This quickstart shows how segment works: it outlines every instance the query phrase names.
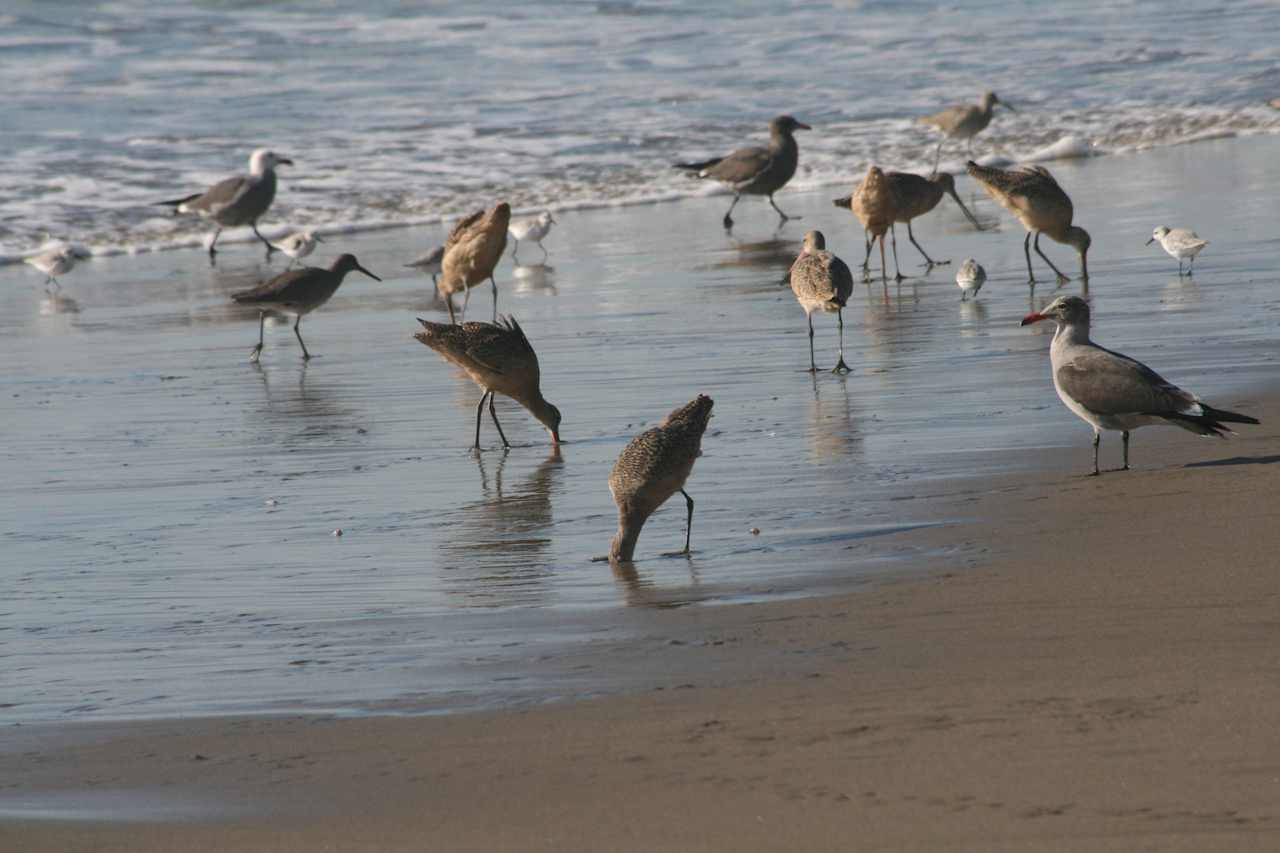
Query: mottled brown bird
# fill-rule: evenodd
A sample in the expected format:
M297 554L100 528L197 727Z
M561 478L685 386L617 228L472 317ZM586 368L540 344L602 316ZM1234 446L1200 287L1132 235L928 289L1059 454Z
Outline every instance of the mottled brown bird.
M967 165L967 173L980 183L989 195L1017 217L1027 230L1024 247L1030 283L1035 284L1029 249L1034 232L1036 253L1055 271L1059 283L1070 281L1040 249L1038 241L1042 232L1056 241L1074 247L1081 257L1081 279L1088 281L1087 253L1091 244L1090 234L1082 228L1073 225L1073 206L1071 200L1046 168L1039 166L1027 166L1009 170L981 166L971 160Z
M893 233L893 224L898 215L896 199L885 173L877 166L871 166L864 177L849 196L833 200L836 206L850 209L863 225L866 251L862 268L865 276L869 274L869 259L872 246L879 238L882 261L882 278L887 282L887 269L883 237L886 232ZM896 252L896 234L892 234L896 279L900 282L904 277L900 274Z
M489 211L478 210L458 223L446 239L437 288L447 304L451 322L455 322L452 294L464 291L463 320L469 299L470 288L488 279L492 284L494 302L493 321L497 321L497 291L493 273L505 250L511 211L507 202L501 202Z
M850 270L842 260L825 249L825 238L821 232L814 230L805 235L802 251L790 269L790 286L808 320L811 361L810 372L817 372L814 355L812 313L818 311L837 313L840 337L839 360L832 373L846 372L850 370L843 357L843 325L842 312L852 291L853 279Z
M514 317L504 317L496 323L470 322L459 324L434 323L419 319L424 331L414 334L414 338L436 351L441 357L464 370L484 391L477 407L474 449L479 450L479 436L484 405L487 398L491 416L505 448L510 446L497 419L493 398L495 393L502 393L519 403L546 427L554 445L558 446L561 415L558 409L543 397L540 388L540 370L537 355Z
M610 547L609 558L615 561L631 561L642 528L649 516L677 491L685 496L688 511L685 553L689 552L694 502L683 487L700 452L700 444L711 414L713 400L700 394L696 399L670 413L659 425L636 436L622 451L609 477L609 487L618 508L618 529Z

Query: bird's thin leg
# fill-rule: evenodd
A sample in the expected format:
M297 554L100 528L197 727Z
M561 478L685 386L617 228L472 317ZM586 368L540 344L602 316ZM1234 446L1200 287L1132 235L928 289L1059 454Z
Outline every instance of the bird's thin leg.
M682 553L686 554L690 553L690 545L692 518L694 507L694 500L681 488L681 493L685 498L687 502L687 509L688 513L687 517L686 544Z
M492 322L497 323L497 292L496 281L491 273L490 278L493 297L493 317Z
M546 260L548 259L548 255L547 251L540 241L536 241L543 255L542 261L545 265Z
M251 363L258 362L264 343L265 312L260 310L260 334L259 341L253 350L250 359Z
M479 451L480 447L479 438L482 418L484 407L486 400L493 392L486 390L482 395L477 407L476 416L475 442L472 449Z
M289 264L286 268L286 271L290 269L298 262L298 258L292 258Z
M738 202L741 194L735 193L733 201L723 217L723 224L726 229L731 228L733 224L733 221L731 215L734 208Z
M1064 275L1041 250L1038 243L1040 232L1036 232L1034 243L1035 249L1040 256L1051 268L1056 274L1059 285L1070 281L1069 277Z
M56 293L60 292L60 284L54 276L50 275L47 280L45 286L46 292L52 293ZM52 285L52 289L50 289L50 285Z
M251 224L252 231L267 248L266 257L269 260L274 252L277 251L276 247L265 238L258 230L256 222Z
M838 316L839 336L839 356L837 365L833 369L833 373L851 372L845 361L843 355L843 329L842 308L837 311Z
M1123 470L1130 470L1129 461L1129 446L1130 432L1127 430L1122 432L1123 450Z
M445 297L446 304L447 306L451 324L456 325L457 322L455 316L454 306L452 300L452 293L448 293Z
M908 220L907 225L908 233L910 241L922 255L925 259L927 268L930 269L936 265L949 264L949 260L939 262L932 260L925 251L915 239L913 233L910 220Z
M1032 233L1028 231L1024 240L1024 250L1029 276L1029 284L1034 285L1036 281L1030 258L1030 244Z
M771 206L779 215L784 223L789 220L796 219L800 219L803 217L797 216L791 216L784 213L774 202L772 194L768 194L768 200Z
M869 259L875 241L873 237L869 236L868 232L864 230L865 254L862 268L864 275L864 280L869 281L870 277L869 268Z
M935 152L935 162L933 166L932 174L936 175L940 159L940 154L944 143L946 139L945 135L939 142Z
M501 426L496 416L495 401L495 392L489 391L489 412L494 423L497 428L505 449L511 446L506 438Z
M461 321L465 324L465 315L469 301L470 287L467 287L464 292L464 303L461 312Z
M814 328L812 322L812 315L806 311L808 322L809 333L808 331L811 356L811 364L810 373L816 373L817 371L814 353Z
M211 266L214 262L214 259L216 255L216 244L222 230L220 226L219 228L217 228L208 248Z
M293 329L298 340L303 350L304 360L309 361L311 357L301 336L299 326L300 326L301 314L295 316L296 317Z
M901 274L896 249L896 228L891 224L890 230L892 251L895 261L895 281L900 282L906 278Z
M1092 475L1096 476L1100 474L1098 462L1100 439L1100 432L1095 431L1095 436L1093 441L1094 455L1094 465Z
M883 232L879 237L880 252L882 260L882 281L887 285L887 263L885 255L885 244Z
M1193 274L1194 261L1195 257L1193 254L1190 259L1188 265L1188 270L1187 275L1189 276ZM1180 260L1180 270L1181 268L1181 258Z
M519 243L518 239L513 239L514 243L513 250L513 262L518 265L518 247Z

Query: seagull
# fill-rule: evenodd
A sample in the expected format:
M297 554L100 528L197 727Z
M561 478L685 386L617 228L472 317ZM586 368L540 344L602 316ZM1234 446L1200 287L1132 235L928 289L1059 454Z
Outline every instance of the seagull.
M86 249L76 246L59 245L24 259L24 262L48 276L44 285L48 291L52 284L53 291L60 290L60 285L57 280L57 276L68 274L76 265L79 260L89 259L90 254Z
M329 269L307 267L283 272L255 288L232 294L232 299L239 303L258 306L260 314L260 338L251 355L250 362L258 362L263 346L263 329L267 312L295 314L293 330L302 348L304 360L309 361L311 357L300 334L299 328L301 317L324 304L336 291L349 271L358 271L378 281L382 280L360 265L353 254L343 254L337 258Z
M1223 423L1260 424L1254 417L1209 407L1193 394L1170 383L1140 362L1097 345L1090 340L1090 310L1087 302L1079 296L1057 297L1043 309L1026 315L1022 321L1023 326L1048 319L1054 320L1057 324L1050 351L1054 383L1058 396L1069 409L1092 426L1095 434L1093 475L1099 475L1098 452L1102 430L1122 431L1124 471L1129 469L1128 448L1130 431L1142 426L1164 424L1176 426L1201 435L1223 437L1230 431Z
M1155 228L1152 236L1145 245L1158 241L1166 252L1179 260L1179 275L1183 275L1182 264L1183 258L1190 258L1187 274L1191 276L1195 258L1204 247L1208 245L1208 241L1202 239L1193 231L1182 228L1170 229L1164 226Z
M811 357L810 372L817 373L813 345L814 332L811 315L814 311L837 312L840 333L840 346L838 364L833 368L832 373L850 372L843 358L843 323L842 312L852 291L853 285L852 273L844 261L825 249L825 238L821 232L814 230L805 234L802 253L794 261L790 271L790 285L808 320Z
M773 202L773 194L782 188L795 173L798 163L798 147L793 136L794 130L811 130L810 126L784 114L770 121L770 144L766 147L752 147L739 149L726 156L714 158L699 162L677 163L673 167L693 173L698 178L714 178L734 191L734 199L723 219L723 225L728 230L733 224L731 213L742 194L767 195L770 204L784 222L797 217L788 216Z
M1013 112L1017 112L1012 106L1000 100L993 91L984 93L979 104L965 104L952 106L932 115L919 118L918 122L930 125L942 131L944 135L936 150L933 171L936 173L943 144L948 138L966 139L968 144L967 153L972 157L972 138L987 127L992 119L994 106L998 104Z
M278 241L275 247L291 258L290 269L299 259L309 256L314 250L317 244L324 242L314 231L308 230L293 233Z
M515 242L513 249L513 259L518 265L518 245L520 240L531 240L538 244L543 253L543 263L547 260L548 254L540 241L550 232L552 224L558 224L549 211L544 211L536 217L528 217L511 221L508 227L508 234Z
M438 285L438 277L442 269L442 264L445 252L445 245L440 245L416 258L404 267L420 270L425 273L431 274L433 279L433 285Z
M972 295L975 299L987 278L984 268L974 258L968 258L959 267L956 274L956 281L962 292L962 302Z
M255 235L266 245L268 258L275 248L257 229L257 220L266 213L275 198L277 182L275 168L279 165L294 165L292 160L282 157L267 149L258 149L251 154L249 174L231 177L219 182L203 192L157 204L173 207L175 214L193 213L212 221L218 226L208 248L211 261L216 254L216 242L223 227L251 226Z

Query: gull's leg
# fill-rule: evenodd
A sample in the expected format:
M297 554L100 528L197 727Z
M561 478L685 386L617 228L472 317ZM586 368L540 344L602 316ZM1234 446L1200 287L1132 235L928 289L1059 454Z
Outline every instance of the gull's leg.
M837 365L833 369L833 373L851 372L845 361L843 355L843 329L842 308L837 311L838 316L839 336L839 356Z
M774 202L772 194L768 194L768 202L779 215L783 223L792 219L800 219L803 217L797 216L790 216L784 213Z
M723 224L726 229L732 228L733 224L731 213L738 202L741 194L735 193L733 201L723 217Z
M1100 439L1100 432L1095 429L1095 436L1093 441L1094 455L1094 463L1092 475L1096 476L1100 474L1098 462Z
M303 350L304 360L309 361L311 357L300 334L299 326L301 318L301 314L295 316L296 317L293 329L298 340Z
M495 392L489 391L489 412L494 423L497 428L505 449L511 447L506 437L496 416L495 403Z
M925 259L927 269L931 269L934 265L950 264L949 260L940 262L936 262L930 258L914 237L910 219L907 223L908 234L910 241L922 255Z
M890 228L892 252L895 260L895 281L899 283L906 278L901 274L896 249L896 228L892 223Z
M1028 231L1024 240L1024 250L1029 276L1029 284L1034 285L1036 281L1030 258L1030 244L1032 233Z
M519 243L518 239L513 238L514 245L513 248L513 262L518 265L518 247Z
M1041 250L1038 243L1040 232L1036 232L1034 244L1037 253L1051 268L1056 274L1059 285L1070 281L1069 277L1064 275Z
M940 159L941 150L946 139L945 134L939 142L935 152L935 162L933 166L932 174L936 175Z
M811 364L810 373L816 373L817 371L814 353L814 330L811 313L806 312L808 323L809 332L808 332L811 356Z
M250 359L251 363L258 362L264 343L265 312L260 310L260 333L259 342L253 350Z
M221 232L221 227L218 227L215 231L214 237L210 243L208 250L211 265L213 265L216 252L216 244Z
M251 224L252 231L267 248L266 257L269 261L273 252L277 251L276 247L267 240L258 230L256 222Z
M690 550L691 526L694 507L694 500L681 488L681 493L685 498L687 502L687 519L686 544L682 553L688 554Z
M1129 446L1130 432L1127 430L1122 432L1123 450L1123 470L1130 470L1129 461Z
M474 450L479 451L480 447L479 440L481 423L484 407L486 400L493 392L485 390L478 404L476 414L476 419L475 442L473 446Z

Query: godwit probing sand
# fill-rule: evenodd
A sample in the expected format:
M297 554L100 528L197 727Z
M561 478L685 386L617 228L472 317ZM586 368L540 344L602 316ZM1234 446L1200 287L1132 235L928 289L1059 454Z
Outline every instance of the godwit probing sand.
M1024 246L1030 284L1036 283L1028 249L1034 232L1036 253L1055 271L1059 283L1070 281L1042 252L1038 243L1040 234L1045 233L1057 242L1073 246L1081 257L1081 279L1088 281L1087 254L1092 241L1088 232L1072 224L1073 208L1071 200L1048 171L1043 166L1031 166L1008 170L981 166L970 160L967 165L967 173L980 183L989 195L1016 216L1027 230Z
M358 271L377 281L381 279L360 265L354 255L344 254L337 258L329 269L306 267L281 273L256 288L232 294L232 299L238 303L256 305L260 310L260 338L251 355L251 362L257 362L263 348L263 331L266 313L271 312L292 314L296 317L293 329L303 351L304 361L311 358L299 331L301 317L326 303L341 284L346 274L352 271Z
M979 104L965 104L952 106L932 115L919 118L919 122L933 126L943 132L944 136L939 142L935 154L934 172L936 173L943 144L948 139L967 139L967 151L972 157L972 138L987 127L992 119L994 106L998 104L1016 113L1012 106L1001 101L994 92L985 92Z
M1182 260L1189 257L1190 263L1186 274L1191 275L1195 258L1208 243L1191 230L1182 228L1170 229L1164 226L1154 229L1153 236L1147 241L1147 245L1153 242L1158 241L1166 252L1179 260L1179 275L1183 275Z
M678 491L686 498L688 515L684 553L689 553L694 500L682 489L700 453L700 443L711 414L713 400L700 394L696 399L670 413L659 425L636 436L622 451L609 477L609 487L618 509L618 529L610 547L609 558L615 561L631 561L640 532L648 517Z
M232 177L219 182L205 191L178 199L158 203L174 208L175 213L194 213L214 222L218 227L208 248L211 261L216 253L216 243L222 228L249 225L267 248L268 258L276 248L258 231L257 221L268 210L274 199L277 185L275 167L279 165L293 165L292 160L282 157L267 149L258 149L251 154L249 174Z
M510 206L504 201L488 211L478 210L457 224L446 239L437 288L447 304L451 322L455 321L452 293L464 291L462 317L464 321L470 289L487 278L491 282L494 302L493 321L497 321L496 301L497 291L493 273L505 250L510 219Z
M714 178L734 190L734 199L723 219L724 228L731 228L733 224L731 214L742 194L765 195L783 222L797 217L788 216L774 203L773 194L783 187L795 173L798 163L798 146L792 133L797 130L810 130L810 126L784 114L770 121L770 144L766 147L752 147L739 149L726 156L698 162L674 164L674 167L694 173L699 178Z
M419 319L424 330L414 335L415 339L435 350L442 358L463 369L484 391L477 407L474 449L478 451L481 420L486 399L489 405L489 411L505 448L510 446L497 419L493 398L495 393L502 393L519 403L546 427L554 445L559 446L560 411L542 396L540 388L540 371L537 356L519 324L511 317L505 317L495 324L476 322L463 323L459 325L434 323Z
M811 362L810 372L817 372L814 355L812 313L818 311L837 312L840 338L839 359L832 373L849 372L849 368L843 358L843 325L842 312L852 291L853 281L851 272L845 263L831 252L825 250L825 237L817 230L805 234L802 253L795 260L790 271L790 286L808 319Z
M1099 474L1098 454L1101 430L1121 431L1123 443L1123 470L1129 470L1128 449L1130 431L1144 425L1169 424L1202 435L1224 437L1229 430L1223 423L1259 424L1258 420L1249 416L1211 408L1194 395L1168 382L1146 366L1128 357L1101 347L1090 340L1090 308L1085 300L1077 296L1057 298L1042 310L1025 315L1022 326L1049 319L1058 323L1050 349L1054 385L1059 397L1070 410L1090 424L1095 432L1093 475Z

